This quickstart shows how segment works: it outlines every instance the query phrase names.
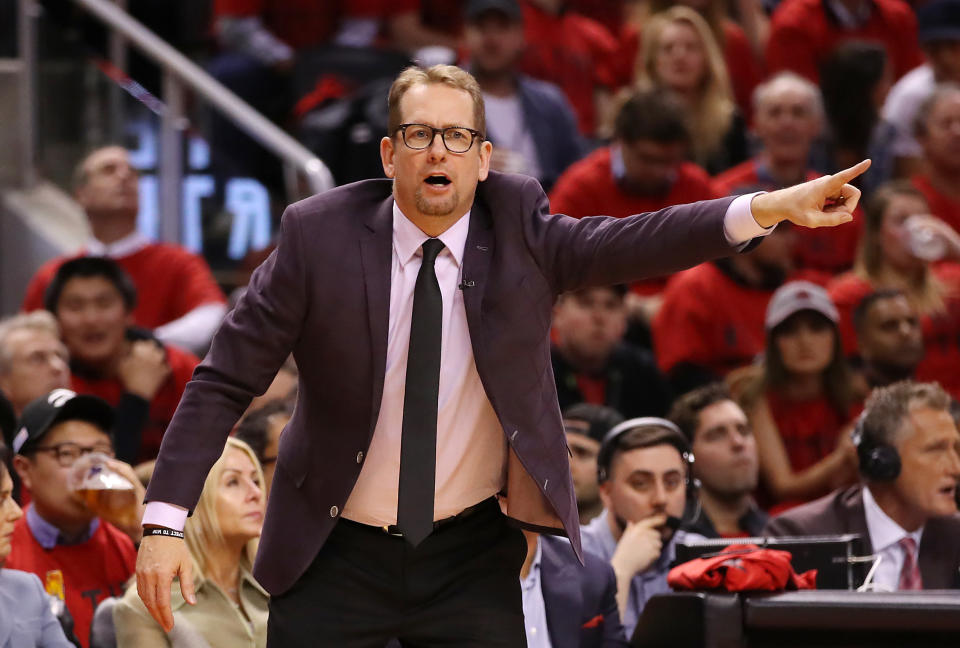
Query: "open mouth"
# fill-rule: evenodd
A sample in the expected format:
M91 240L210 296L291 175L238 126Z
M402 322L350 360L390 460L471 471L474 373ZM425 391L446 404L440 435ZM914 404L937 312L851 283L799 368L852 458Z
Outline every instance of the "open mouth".
M445 186L450 184L451 180L444 175L440 174L435 174L428 176L425 180L425 182L431 185L438 186Z

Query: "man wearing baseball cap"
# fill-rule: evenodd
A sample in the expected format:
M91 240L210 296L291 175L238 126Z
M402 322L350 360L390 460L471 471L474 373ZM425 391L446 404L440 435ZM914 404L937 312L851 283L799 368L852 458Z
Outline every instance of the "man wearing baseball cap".
M625 419L618 411L610 407L588 403L577 403L563 410L563 423L567 444L570 450L570 467L581 525L585 525L602 512L603 504L599 495L597 475L597 459L600 447L605 436L614 427Z
M76 461L91 451L113 457L113 409L98 397L77 394L67 389L57 389L27 405L19 419L10 447L15 454L14 467L32 500L24 516L16 523L6 567L34 573L43 580L50 578L52 572L61 572L66 604L74 619L76 634L84 648L88 646L90 624L95 607L104 598L122 593L124 584L134 572L136 557L133 540L123 531L96 516L68 486L68 477ZM111 458L107 466L134 484L137 505L141 506L143 491L130 466Z

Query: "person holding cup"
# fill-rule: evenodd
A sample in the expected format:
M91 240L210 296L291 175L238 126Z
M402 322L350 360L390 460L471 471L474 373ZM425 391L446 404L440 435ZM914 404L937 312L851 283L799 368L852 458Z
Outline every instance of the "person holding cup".
M79 493L69 486L81 457L94 453L103 456L104 468L125 478L134 494L128 498L136 508L141 506L143 491L130 466L113 459L113 409L102 399L58 388L24 408L10 444L14 454L13 465L31 499L23 517L16 521L11 539L13 547L3 567L34 573L43 581L52 572L61 572L66 606L74 620L75 633L83 648L88 648L90 623L96 606L105 597L120 594L135 567L134 539L90 509ZM139 518L139 509L128 517Z
M955 371L960 364L960 235L944 222L930 215L929 205L921 192L907 181L897 180L880 186L866 206L863 232L854 269L834 279L828 286L829 293L841 314L840 328L845 352L852 357L858 348L852 313L862 299L876 290L895 289L903 292L921 317L921 324L926 352L917 369L917 380L938 382L955 398L960 397L960 372Z

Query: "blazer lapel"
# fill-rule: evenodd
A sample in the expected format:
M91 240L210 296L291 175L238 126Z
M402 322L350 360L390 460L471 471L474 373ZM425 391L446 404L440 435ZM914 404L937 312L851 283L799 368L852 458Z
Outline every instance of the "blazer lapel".
M392 195L379 205L375 212L368 216L365 223L365 231L361 234L360 249L369 321L370 344L373 366L373 385L371 409L372 415L368 435L372 434L378 419L383 390L388 340L389 314L391 279L393 199Z
M567 549L570 555L568 560L564 560L559 554L560 549L542 535L540 539L542 549L540 573L542 594L545 606L549 637L553 646L579 646L580 638L580 627L582 621L582 593L576 571L575 557L571 549Z
M484 329L481 324L481 307L487 288L491 263L495 250L491 216L482 201L475 201L471 210L469 229L464 252L462 272L462 279L464 287L463 296L469 331L476 361L479 365L481 355L478 351L478 345L481 341Z
M943 527L940 520L933 518L928 521L923 533L919 550L918 563L920 570L924 589L951 589L956 588L959 580L957 554L955 547L958 539L950 536L949 530Z

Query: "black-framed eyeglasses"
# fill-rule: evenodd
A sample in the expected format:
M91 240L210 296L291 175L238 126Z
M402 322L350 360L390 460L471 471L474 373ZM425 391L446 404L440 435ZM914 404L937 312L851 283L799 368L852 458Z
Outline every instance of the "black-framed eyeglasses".
M483 141L483 136L479 131L461 126L453 126L442 128L436 128L423 124L401 124L399 128L406 146L415 150L422 150L428 148L433 142L436 135L441 133L441 140L448 151L454 153L466 153L471 147L475 140Z
M115 456L112 444L106 442L102 443L98 443L91 446L84 446L71 442L65 442L50 446L43 446L34 448L32 452L46 452L53 453L57 461L61 467L68 468L74 464L80 457L92 453L101 453L111 458Z

